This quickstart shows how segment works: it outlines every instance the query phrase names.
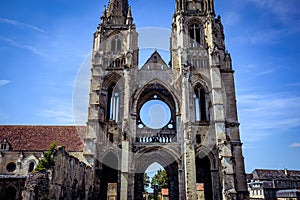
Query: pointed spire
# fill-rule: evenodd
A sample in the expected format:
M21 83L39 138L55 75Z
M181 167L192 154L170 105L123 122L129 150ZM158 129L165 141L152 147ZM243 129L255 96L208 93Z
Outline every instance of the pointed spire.
M133 21L133 19L131 11L131 7L129 5L128 10L126 23L127 25L131 25Z
M107 18L107 13L106 6L104 6L103 11L101 18L101 23L105 23Z
M131 7L129 5L128 9L127 18L132 18Z
M107 13L106 6L104 5L102 17L106 17L107 15Z
M128 0L110 0L108 11L108 16L120 16L127 17L129 4L128 5Z

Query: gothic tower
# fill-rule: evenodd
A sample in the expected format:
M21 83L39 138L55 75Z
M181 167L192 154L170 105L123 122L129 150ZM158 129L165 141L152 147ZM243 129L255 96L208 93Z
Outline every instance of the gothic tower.
M100 23L94 36L93 54L88 119L88 136L84 139L85 144L84 155L87 161L94 167L95 185L95 194L97 199L143 199L143 176L146 170L152 163L157 162L165 169L168 175L169 199L174 200L197 199L197 186L203 185L205 199L248 199L244 165L237 113L233 70L230 56L225 47L223 28L220 17L215 17L213 0L176 0L176 8L173 17L170 52L171 60L168 66L158 52L154 52L142 67L138 69L138 36L127 0L110 0L108 9L104 8ZM158 127L151 126L143 117L142 110L147 103L159 102L164 104L169 112L166 122Z

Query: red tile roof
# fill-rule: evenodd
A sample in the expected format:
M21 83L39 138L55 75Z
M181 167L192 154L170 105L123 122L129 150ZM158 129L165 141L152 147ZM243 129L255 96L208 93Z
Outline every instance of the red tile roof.
M198 191L204 191L204 183L199 183L196 189Z
M6 125L2 125L0 128L0 142L5 139L9 142L11 146L11 150L26 151L43 151L48 150L50 145L53 141L57 141L57 146L65 146L67 151L83 151L83 139L86 134L87 128L86 126L22 126Z
M168 189L164 188L161 189L161 194L164 196L168 196Z

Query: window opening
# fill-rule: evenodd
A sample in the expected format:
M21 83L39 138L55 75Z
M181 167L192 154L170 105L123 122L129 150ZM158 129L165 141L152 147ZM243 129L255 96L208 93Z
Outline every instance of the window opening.
M170 121L171 117L171 111L168 105L162 101L157 99L155 100L151 100L146 102L141 108L140 113L141 121L148 127L153 129L157 129L165 127ZM155 98L156 94L154 97Z
M201 144L201 135L198 135L197 133L196 138L196 142L197 144Z
M111 51L115 51L116 49L116 40L114 38L111 42Z
M114 139L113 138L113 133L108 133L108 137L110 142L113 143Z
M1 144L1 150L6 150L6 144Z
M122 46L121 41L119 38L117 41L117 51L121 51Z
M108 115L108 120L113 120L117 122L118 122L119 114L119 102L120 94L116 87L115 86L111 86L108 92L108 106L109 110Z
M117 38L119 37L117 36L111 40L111 51L115 52L117 51L121 51L122 49L122 43L121 39Z
M190 45L190 47L195 48L200 47L198 46L202 45L202 41L201 38L202 34L201 33L201 29L199 25L197 24L192 24L189 29Z
M32 172L33 171L35 166L34 162L31 162L29 165L29 167L28 172Z
M14 162L10 162L12 163L7 164L6 169L8 172L14 172L16 169L16 164Z
M205 121L207 120L206 113L206 104L205 93L203 89L201 87L197 86L194 90L195 93L194 96L195 116L195 120L198 121Z

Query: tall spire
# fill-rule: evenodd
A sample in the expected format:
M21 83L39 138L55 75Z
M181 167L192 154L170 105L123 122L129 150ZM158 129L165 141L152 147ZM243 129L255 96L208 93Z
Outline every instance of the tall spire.
M127 17L129 4L128 5L128 0L110 0L108 11L108 16L116 16L121 17L119 16Z

